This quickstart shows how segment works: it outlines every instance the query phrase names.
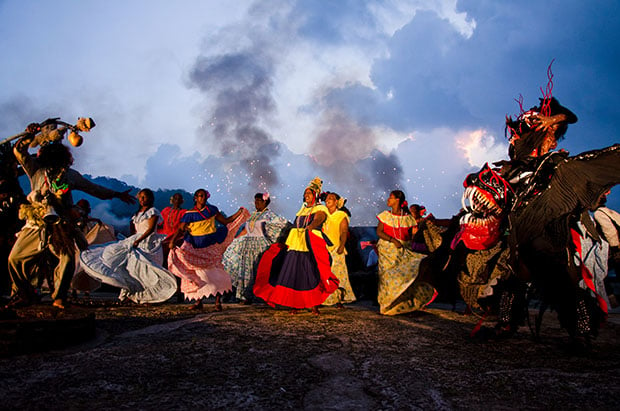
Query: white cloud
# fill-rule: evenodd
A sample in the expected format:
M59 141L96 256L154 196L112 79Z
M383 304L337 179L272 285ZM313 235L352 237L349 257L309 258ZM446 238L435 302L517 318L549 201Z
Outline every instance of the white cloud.
M495 161L506 158L507 148L507 143L497 142L495 136L489 134L487 130L483 129L478 129L471 131L461 131L456 134L455 143L458 148L462 150L464 156L471 166L482 167L487 162Z
M395 0L387 2L370 3L368 7L373 13L384 33L391 36L398 30L402 28L405 24L409 23L418 11L425 10L434 11L440 18L448 20L453 27L463 36L467 38L471 37L476 27L476 23L474 19L468 17L466 12L457 12L457 0Z

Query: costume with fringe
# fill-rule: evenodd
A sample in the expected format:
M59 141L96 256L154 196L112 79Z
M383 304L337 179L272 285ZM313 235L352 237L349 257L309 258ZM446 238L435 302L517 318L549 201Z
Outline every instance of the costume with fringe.
M47 271L53 270L53 278L50 285L52 289L51 299L65 299L75 270L76 258L76 246L83 250L87 245L83 235L78 229L69 212L73 205L72 190L78 190L102 199L111 199L116 195L115 191L91 182L85 178L76 170L69 168L54 178L49 175L49 171L41 165L37 158L28 154L26 145L18 143L14 148L14 153L30 180L32 190L28 197L29 204L22 204L19 214L21 219L26 220L26 224L17 235L17 239L8 257L9 272L12 282L12 295L31 300ZM51 211L56 214L57 218L54 224L48 224L44 219Z

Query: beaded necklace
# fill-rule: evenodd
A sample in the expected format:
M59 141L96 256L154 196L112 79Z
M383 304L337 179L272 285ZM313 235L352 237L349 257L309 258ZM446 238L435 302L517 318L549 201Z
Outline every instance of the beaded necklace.
M69 190L69 186L67 182L61 183L63 175L59 174L56 178L52 180L49 176L48 171L45 171L44 178L45 176L45 181L47 185L55 195L59 196L68 192Z
M296 220L296 227L299 229L304 229L309 225L310 219L311 214L312 216L312 211L316 204L313 204L311 208L310 206L310 212L306 215L302 217L306 217L304 219L303 227L301 226L300 225L300 215Z
M265 214L268 209L266 208L262 210L263 211L252 213L252 214L249 219L248 224L251 232L254 230L255 223L261 218L263 214Z
M400 216L393 214L390 210L390 214L392 217L392 221L395 222L394 233L397 240L401 241L404 239L400 238L401 218L404 216L401 208L400 215Z

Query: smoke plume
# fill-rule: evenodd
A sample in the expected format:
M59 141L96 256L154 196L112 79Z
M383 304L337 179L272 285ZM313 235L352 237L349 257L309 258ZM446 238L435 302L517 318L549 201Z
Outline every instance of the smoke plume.
M273 86L273 68L271 59L261 53L249 51L210 57L199 57L190 74L190 82L207 95L214 96L214 103L204 120L208 126L204 137L218 149L220 155L237 162L245 169L250 186L265 189L278 183L278 176L273 162L279 151L279 145L260 124L271 117L275 110L275 102L271 94Z
M379 144L380 136L376 130L368 126L362 125L354 121L342 111L336 109L332 109L325 112L315 138L311 145L311 153L327 183L326 190L335 191L348 198L349 204L356 203L358 210L369 210L372 214L384 202L387 195L392 190L402 188L402 166L397 156L393 153L386 154L379 150ZM368 219L368 215L361 217Z

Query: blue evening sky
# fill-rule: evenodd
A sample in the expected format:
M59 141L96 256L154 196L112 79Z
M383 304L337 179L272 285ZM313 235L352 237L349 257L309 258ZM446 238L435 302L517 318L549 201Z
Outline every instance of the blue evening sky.
M579 122L571 126L560 146L573 154L618 143L616 122L620 119L620 26L617 21L620 3L613 1L504 1L474 0L366 1L352 0L226 1L90 0L72 1L0 0L0 137L18 134L28 123L58 116L70 123L80 116L92 116L98 125L74 151L76 169L85 174L115 177L140 187L182 189L192 191L203 186L212 193L211 201L227 213L241 205L251 207L254 192L268 190L274 198L273 208L291 220L298 209L304 187L316 175L324 179L326 189L348 197L354 224L374 224L373 217L385 207L385 196L395 187L405 190L410 203L423 203L434 215L445 218L459 211L463 177L485 164L505 158L504 117L520 112L515 99L522 95L525 109L537 104L547 83L547 68L553 59L553 95L578 115ZM620 208L618 188L612 192L611 207Z

